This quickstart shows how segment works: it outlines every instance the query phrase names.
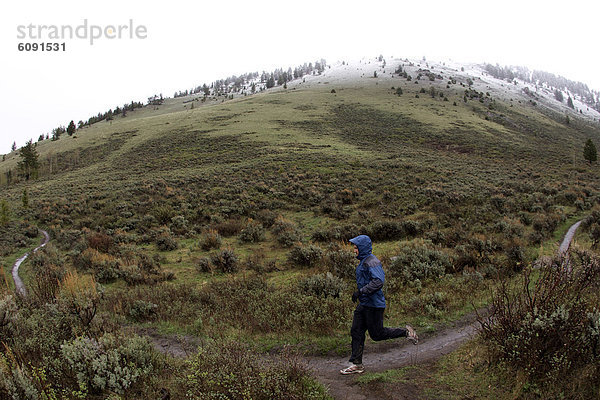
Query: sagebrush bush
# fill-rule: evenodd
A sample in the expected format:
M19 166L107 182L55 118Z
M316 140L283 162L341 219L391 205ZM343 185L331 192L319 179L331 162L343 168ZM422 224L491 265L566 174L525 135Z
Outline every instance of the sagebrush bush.
M78 271L92 273L99 282L104 283L111 282L119 277L121 265L120 260L114 256L102 253L97 250L90 248L88 248L75 257L73 262Z
M218 231L219 234L225 237L230 237L238 234L244 227L244 222L240 219L230 219L216 224L214 229Z
M222 243L222 239L217 230L213 229L209 229L209 230L201 235L199 242L200 247L204 250L219 249Z
M233 273L238 272L240 268L240 264L237 256L232 248L228 248L212 255L211 255L210 259L212 264L218 269L222 272L227 273Z
M161 251L170 251L174 250L178 248L178 244L177 242L172 236L170 232L165 232L160 235L156 238L156 242L157 248Z
M304 267L312 267L316 266L322 262L323 254L323 250L319 247L313 244L306 245L296 245L290 252L288 257L291 262L296 265Z
M204 273L209 272L207 273L212 273L214 270L214 266L211 261L212 260L208 257L200 257L195 261L195 265L198 272Z
M160 225L166 225L171 222L171 219L175 216L175 212L171 206L163 204L163 205L156 205L152 211L152 215L155 219Z
M334 275L343 279L354 279L356 267L358 263L352 248L352 246L345 244L341 246L333 246L325 252L325 256L329 269Z
M450 258L444 252L421 245L413 245L402 248L400 253L393 260L389 270L391 277L400 277L406 282L423 281L429 279L438 279L451 269L451 265Z
M306 294L311 294L317 296L337 298L345 290L346 286L345 282L340 278L336 277L328 271L327 273L314 275L304 278L299 281L299 287L302 292Z
M256 216L258 220L262 223L265 228L269 228L274 224L276 219L279 216L274 211L267 209L261 209L257 214Z
M170 230L177 235L183 236L192 233L189 226L189 221L182 215L178 215L171 218L169 226Z
M17 307L13 295L5 295L2 297L0 297L0 333L11 328L11 322L13 322L17 316ZM9 336L5 334L2 336L6 337Z
M120 337L112 334L106 334L97 339L82 336L65 343L61 346L62 355L76 376L79 387L89 388L91 393L99 393L114 392L122 395L137 382L148 379L157 366L157 359L152 346L147 339L136 336L129 338Z
M43 371L30 365L19 363L13 353L8 348L7 355L0 353L0 398L4 399L21 400L54 399L58 398L56 391L47 381Z
M401 239L405 236L405 232L401 223L396 221L377 221L368 226L368 236L370 236L372 240L378 241L395 240Z
M195 301L202 303L203 320L208 322L212 319L219 322L218 326L212 327L221 330L226 325L252 333L280 333L289 332L313 334L319 336L332 334L336 330L346 326L351 304L339 298L308 295L299 289L298 285L293 285L289 287L277 288L259 275L240 278L236 278L206 286L199 294L200 300ZM189 305L198 311L198 303ZM169 308L168 302L164 305Z
M99 301L102 295L93 277L88 275L83 275L76 272L67 272L60 283L58 295L58 306L65 312L75 316L79 322L78 326L83 330L88 330L89 326L96 315Z
M249 255L245 258L244 263L246 269L255 271L259 273L271 272L276 270L276 260L267 260L267 256L265 251L261 248L254 251Z
M64 259L61 257L52 244L48 244L47 246L32 254L30 257L33 275L34 279L31 280L28 285L28 291L33 301L39 304L50 303L55 301L59 286L59 282L63 279L65 271L64 266Z
M113 239L109 236L103 233L95 232L90 234L87 238L88 246L93 249L101 252L108 253L113 245Z
M597 307L596 293L600 288L600 258L586 251L573 251L570 258L554 258L540 262L539 277L534 281L534 272L531 268L525 269L521 286L510 287L505 283L494 293L491 315L480 318L482 336L492 357L524 375L534 384L544 385L549 390L560 390L567 398L576 393L583 398L595 398L599 393L598 385L588 383L600 380L600 314ZM582 374L586 376L585 380L581 380Z
M130 318L135 321L139 322L151 320L155 318L157 314L156 312L158 305L153 303L142 300L136 300L131 306L128 313Z
M283 399L313 400L329 398L322 387L314 381L307 366L298 357L287 350L276 358L268 361L257 356L242 344L235 342L227 342L216 344L207 344L200 348L196 354L187 361L185 366L186 370L181 379L180 384L185 394L185 398L196 400L215 399L251 399L260 400Z
M437 292L422 294L412 299L410 306L415 310L419 310L423 311L430 316L434 318L441 318L447 310L447 308L449 301L449 296L445 292L441 292L435 291Z
M279 244L285 247L290 247L299 242L300 242L301 238L300 231L295 223L281 216L278 216L271 227L271 230Z
M243 243L255 243L264 240L265 236L265 230L263 226L260 222L250 219L247 224L246 227L242 230L238 236L238 239Z

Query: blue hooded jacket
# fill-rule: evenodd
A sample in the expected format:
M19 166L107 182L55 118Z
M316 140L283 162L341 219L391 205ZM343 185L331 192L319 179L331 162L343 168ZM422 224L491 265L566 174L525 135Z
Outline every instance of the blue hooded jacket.
M370 307L381 308L386 308L385 298L382 289L385 278L383 269L380 260L372 254L372 243L370 238L365 235L360 235L348 241L357 246L359 253L357 257L360 261L355 271L357 284L357 287L360 293L359 299L361 305Z

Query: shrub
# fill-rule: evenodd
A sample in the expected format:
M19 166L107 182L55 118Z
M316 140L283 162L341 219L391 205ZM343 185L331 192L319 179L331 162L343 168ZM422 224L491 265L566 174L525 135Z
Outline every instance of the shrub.
M173 232L177 235L186 235L191 232L188 226L189 223L184 216L180 215L176 215L178 216L173 217L170 222L171 222L169 226L172 232Z
M258 220L262 223L265 228L270 228L274 223L278 215L273 211L268 209L261 209L257 214L256 216Z
M374 240L379 240L383 241L388 240L396 240L401 239L407 236L416 236L422 232L422 227L420 223L412 220L407 220L402 222L394 221L376 221L367 228L368 235Z
M345 225L336 225L332 227L327 230L320 229L312 233L312 240L321 242L335 240L340 240L346 243L350 239L358 235L367 231L367 228L353 224L349 224Z
M7 295L0 298L0 332L3 332L4 327L8 328L8 326L16 317L17 312L18 312L16 304L12 295Z
M59 286L59 282L63 279L65 271L63 266L64 261L51 243L30 256L34 279L29 282L28 288L32 299L39 304L50 303L55 301Z
M17 359L9 347L6 355L0 352L0 398L18 400L57 399L57 392L47 380L44 370L30 365L20 363Z
M88 275L81 275L76 272L67 272L60 284L60 289L58 301L59 306L67 313L75 316L78 320L82 329L86 330L92 321L96 314L99 301L101 296L94 278Z
M313 267L322 261L323 253L322 248L312 244L307 245L297 245L290 251L289 256L289 260L293 263L299 266L308 267Z
M137 300L130 306L129 313L129 317L133 320L139 322L150 320L154 319L157 315L156 311L158 307L156 304L142 300Z
M248 223L244 229L240 233L238 237L239 240L246 243L251 242L253 243L262 241L265 237L265 230L263 226L260 222L249 219Z
M218 269L225 273L234 273L239 271L240 267L237 257L234 252L232 248L228 248L210 256L210 259L213 265Z
M370 236L372 240L376 241L393 240L401 239L404 235L404 231L401 224L395 221L377 221L368 226L368 236Z
M215 227L219 234L225 237L228 237L236 235L244 228L244 222L239 219L229 219L229 220L219 223Z
M192 400L217 399L287 399L324 400L328 398L323 388L314 382L306 365L302 363L298 357L286 350L279 356L267 363L252 353L243 344L235 342L227 342L216 344L208 344L199 349L197 354L186 361L186 370L180 384L185 393L185 398Z
M357 261L351 245L344 244L344 245L338 247L334 247L326 251L325 255L330 271L336 276L345 279L353 279L355 276L355 270L357 265Z
M196 260L196 268L198 272L205 273L207 272L212 273L214 269L214 267L209 257L202 257Z
M424 311L430 316L434 318L441 318L447 310L450 299L448 295L444 292L436 292L430 293L423 294L415 298L411 301L411 305L413 309L417 310Z
M251 270L255 271L259 273L270 272L276 270L275 260L266 261L266 252L262 249L258 249L247 256L244 262L245 268Z
M148 378L155 369L157 362L152 346L147 339L139 337L127 338L118 337L112 334L106 334L97 339L82 337L76 338L62 345L62 355L76 376L79 387L89 388L94 393L99 393L111 391L122 395L137 382Z
M160 251L170 251L174 250L178 248L178 244L172 236L170 232L164 232L156 238L156 242L157 246Z
M113 244L113 239L109 236L103 233L92 233L87 237L88 246L93 249L101 252L108 253Z
M306 294L310 294L321 297L332 297L337 298L345 289L346 285L342 279L334 276L329 272L323 274L313 275L300 280L299 285L299 289Z
M222 239L217 230L213 229L209 229L208 231L201 236L199 244L202 249L205 250L217 249L221 247Z
M155 219L160 225L166 225L171 222L171 220L174 216L175 213L172 207L168 205L160 205L155 207L152 211L152 215Z
M272 225L271 230L279 244L285 247L290 247L301 240L300 232L299 231L297 225L293 222L281 216L279 216Z
M406 282L422 281L426 279L438 279L451 269L451 263L449 257L443 252L420 245L414 245L403 248L401 253L393 259L390 269L390 275L400 277Z
M101 253L95 249L88 248L74 258L74 265L78 271L93 273L98 282L105 283L113 281L119 277L120 261L113 256Z
M480 317L482 336L492 357L527 377L531 383L559 389L564 397L571 398L571 394L576 393L582 398L592 398L598 396L598 386L586 384L586 382L597 382L600 378L600 314L597 309L596 293L600 285L600 259L588 252L573 251L569 261L565 258L544 259L540 264L539 279L532 283L532 268L525 269L522 285L510 287L505 282L495 291L492 301L492 313L486 317ZM580 379L585 374L585 380Z

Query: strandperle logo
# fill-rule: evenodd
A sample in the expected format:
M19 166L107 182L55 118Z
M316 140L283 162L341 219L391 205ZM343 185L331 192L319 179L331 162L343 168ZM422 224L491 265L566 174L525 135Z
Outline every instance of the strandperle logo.
M133 19L129 19L128 24L116 25L100 25L88 24L88 20L84 19L82 24L74 26L72 25L39 25L33 24L17 26L17 39L46 40L87 39L92 46L95 41L106 39L110 40L121 39L147 39L147 29L145 25L138 25L134 23Z

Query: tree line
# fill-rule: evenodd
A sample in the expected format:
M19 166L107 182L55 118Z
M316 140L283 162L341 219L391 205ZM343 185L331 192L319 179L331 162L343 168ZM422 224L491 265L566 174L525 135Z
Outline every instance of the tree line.
M277 86L285 85L290 81L304 77L305 75L320 74L324 71L327 66L326 60L322 59L317 61L313 64L312 62L297 66L293 70L290 66L286 71L282 67L271 72L264 71L260 74L257 72L246 73L239 76L234 75L226 78L217 80L209 84L205 83L190 89L181 90L174 93L174 98L197 94L202 94L206 97L212 95L216 96L249 91L253 94L258 90L268 89Z
M525 67L515 66L510 67L490 64L485 64L484 69L487 73L496 78L504 80L512 83L515 79L519 79L525 82L537 85L544 84L555 89L555 96L557 96L556 91L568 90L571 93L578 96L584 104L600 112L600 92L589 89L586 84L568 79L548 72L536 70L532 71ZM562 99L562 92L560 96Z

